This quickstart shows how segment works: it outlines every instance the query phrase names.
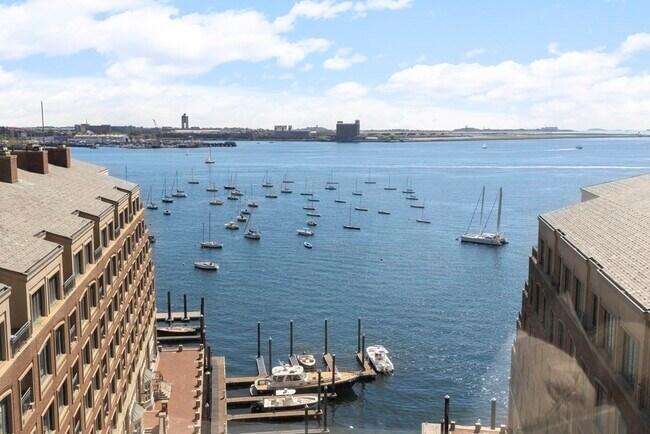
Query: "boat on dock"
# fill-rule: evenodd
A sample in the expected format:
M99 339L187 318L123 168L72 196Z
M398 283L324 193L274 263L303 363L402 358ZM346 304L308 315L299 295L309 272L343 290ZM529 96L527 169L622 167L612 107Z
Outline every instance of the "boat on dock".
M252 410L259 412L274 412L284 410L304 409L306 407L312 407L317 404L319 399L318 395L310 394L306 394L296 395L296 389L284 389L282 390L277 390L275 394L271 397L265 398L257 402L252 405Z
M344 223L343 228L353 230L361 230L361 227L359 226L352 225L351 221L352 211L352 205L350 205L349 221L347 225L345 225Z
M316 390L319 384L317 372L306 372L303 366L292 366L288 364L283 364L285 365L273 367L271 375L256 379L254 383L250 388L250 394L254 396L288 388L303 391ZM334 374L334 384L337 390L340 388L350 387L360 378L357 372L342 371L336 370ZM321 376L321 382L322 386L331 386L332 382L331 375L325 375Z
M388 356L388 352L384 346L378 345L374 346L370 346L366 348L366 353L369 361L375 370L379 373L391 373L395 370L392 362Z
M495 233L488 233L484 232L485 227L489 219L489 214L487 220L483 223L484 200L485 192L485 187L483 187L479 200L481 206L479 226L479 233L469 233L476 211L476 207L466 233L461 236L461 242L477 244L482 244L496 246L501 246L508 243L507 239L500 233L500 228L502 208L502 190L500 187L498 196L495 202L498 201L498 206L496 228ZM493 203L492 209L494 208L495 204Z

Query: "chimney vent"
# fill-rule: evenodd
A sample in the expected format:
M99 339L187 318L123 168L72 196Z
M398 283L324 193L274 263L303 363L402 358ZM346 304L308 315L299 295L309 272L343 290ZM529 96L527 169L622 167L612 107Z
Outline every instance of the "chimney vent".
M46 174L49 172L48 161L48 151L41 149L41 147L37 145L33 145L24 151L13 151L13 154L18 158L18 168L24 170L35 173Z
M71 162L70 149L64 145L60 145L60 146L47 149L48 153L48 163L57 166L67 168L71 167Z
M17 173L18 175L17 157L11 154L7 148L5 147L0 149L0 182L13 183L17 182L18 178Z

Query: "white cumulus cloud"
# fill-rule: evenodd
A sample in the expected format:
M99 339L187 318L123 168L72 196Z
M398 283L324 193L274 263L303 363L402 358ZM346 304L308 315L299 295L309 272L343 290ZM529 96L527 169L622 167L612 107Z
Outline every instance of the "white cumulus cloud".
M323 62L323 68L337 71L344 70L349 68L355 64L360 63L366 61L366 57L362 55L357 53L353 53L351 49L347 48L338 50L336 54L332 57L327 59Z
M333 87L327 90L327 95L335 98L346 99L353 99L362 97L368 95L368 88L360 83L352 81L340 83Z

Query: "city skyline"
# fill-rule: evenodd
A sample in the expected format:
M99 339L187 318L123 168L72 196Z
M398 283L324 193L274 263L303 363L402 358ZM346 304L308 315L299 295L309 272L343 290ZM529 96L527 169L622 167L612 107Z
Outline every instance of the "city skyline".
M641 2L606 1L578 5L557 4L538 8L505 1L486 9L467 5L404 0L263 2L259 1L188 2L133 0L91 3L36 0L16 3L0 2L0 124L22 127L40 125L40 100L45 100L47 125L73 125L79 122L146 125L177 125L179 113L188 112L192 126L271 128L276 124L333 126L339 119L363 119L364 128L454 129L468 125L479 128L536 128L549 125L570 129L647 129L650 112L649 35L642 20L650 6Z

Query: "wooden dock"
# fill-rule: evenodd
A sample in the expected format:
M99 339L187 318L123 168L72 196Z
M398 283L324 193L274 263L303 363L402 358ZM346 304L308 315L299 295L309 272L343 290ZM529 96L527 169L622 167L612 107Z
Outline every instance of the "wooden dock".
M212 357L213 374L212 397L211 420L211 432L214 434L223 434L227 433L227 405L225 381L226 381L225 364L225 357L221 356Z
M231 388L241 388L248 387L254 383L259 377L255 376L249 377L229 377L225 379L225 386Z
M229 406L234 406L252 404L272 396L268 395L260 395L258 396L250 396L230 397L226 399L226 404ZM299 398L306 395L313 396L316 394L312 393L310 394L298 394L294 395L294 398ZM336 393L328 393L327 395L328 399L336 399ZM324 392L320 394L324 399Z
M323 359L327 367L327 371L331 372L333 369L334 361L332 355L328 353L324 353L326 354L323 354ZM335 367L337 372L339 371L337 367Z
M201 313L197 311L191 311L186 313L188 318L184 319L184 312L172 312L172 321L182 321L197 320L201 318ZM163 322L168 321L169 316L167 312L162 312L158 311L156 315L156 320L159 322Z
M291 411L269 412L237 414L232 414L228 415L228 421L251 421L275 419L300 418L304 418L305 414L305 410L289 410ZM307 414L311 418L317 418L321 417L322 413L321 411L310 409Z
M261 357L256 357L256 362L258 374L259 377L265 377L269 374L267 374L267 370L265 365L265 361L263 356L259 356Z
M363 370L362 371L361 376L366 378L370 377L372 378L376 377L377 373L372 366L368 360L368 358L364 356L362 352L356 352L356 356L358 363L362 366Z

